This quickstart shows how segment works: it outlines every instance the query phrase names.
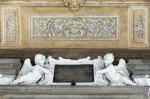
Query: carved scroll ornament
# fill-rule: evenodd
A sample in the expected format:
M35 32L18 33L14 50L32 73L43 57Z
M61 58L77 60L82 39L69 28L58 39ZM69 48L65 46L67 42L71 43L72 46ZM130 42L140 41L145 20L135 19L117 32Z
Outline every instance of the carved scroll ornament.
M112 40L117 39L118 35L118 16L81 16L77 17L69 16L32 16L31 19L31 39L49 39L54 40L52 39L63 40L99 40L110 39Z

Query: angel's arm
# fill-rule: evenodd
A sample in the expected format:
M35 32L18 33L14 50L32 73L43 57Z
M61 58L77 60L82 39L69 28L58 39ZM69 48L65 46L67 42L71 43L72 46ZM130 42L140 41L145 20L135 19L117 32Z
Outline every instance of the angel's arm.
M45 68L44 68L39 69L45 73L42 75L45 75L41 78L44 78L37 84L42 85L48 84L48 82L52 74L49 73L53 73L49 71Z
M37 84L42 85L47 85L52 76L52 75L45 73L43 79Z
M42 70L43 72L48 74L52 72L49 71L45 68L40 68L41 72Z
M107 68L105 69L99 70L95 73L99 74L103 74L109 72L109 68Z

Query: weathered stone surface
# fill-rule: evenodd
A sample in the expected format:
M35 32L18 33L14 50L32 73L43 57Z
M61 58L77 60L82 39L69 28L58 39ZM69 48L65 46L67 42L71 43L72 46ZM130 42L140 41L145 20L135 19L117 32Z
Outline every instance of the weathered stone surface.
M109 95L92 95L94 96L90 95L25 95L27 96L23 95L9 95L2 98L5 99L144 99L144 96L138 95L128 95L130 96L122 95L113 95L115 96Z
M21 63L19 59L0 59L0 74L9 75L15 75L17 73L21 66Z
M130 60L132 59L130 59L127 65L128 68L131 72L133 76L141 76L150 75L150 71L149 73L150 69L150 60L146 60L134 59Z
M0 86L0 95L3 97L0 99L148 99L147 95L148 89L148 87L127 87L129 86L123 87L100 87L96 86L91 87L87 86L81 87L60 86Z

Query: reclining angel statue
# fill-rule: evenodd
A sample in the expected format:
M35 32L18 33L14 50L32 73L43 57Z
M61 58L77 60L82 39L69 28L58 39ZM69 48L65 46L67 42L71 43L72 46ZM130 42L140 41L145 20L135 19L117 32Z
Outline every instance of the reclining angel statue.
M19 84L30 85L41 84L39 85L45 84L47 84L53 81L49 79L52 79L51 72L47 70L49 69L44 68L45 63L46 61L46 57L44 55L40 54L36 54L35 57L35 59L34 60L36 65L34 66L32 66L30 59L27 58L24 62L24 63L16 79L17 80L15 80L11 83L14 85Z
M126 63L124 59L120 59L119 62L120 63L116 66L115 66L112 64L114 60L114 55L111 53L109 53L105 55L104 58L104 63L106 68L102 69L103 70L99 70L96 72L96 76L97 75L105 74L106 77L112 86L117 85L129 85L136 86L136 85L131 79L130 81L129 74L129 73L127 69L126 68Z

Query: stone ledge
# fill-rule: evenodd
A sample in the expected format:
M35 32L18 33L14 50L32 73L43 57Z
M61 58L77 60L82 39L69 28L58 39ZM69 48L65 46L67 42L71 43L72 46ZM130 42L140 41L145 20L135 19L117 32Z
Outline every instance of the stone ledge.
M88 94L93 95L147 95L147 93L149 89L149 87L141 87L125 86L114 86L116 87L110 86L78 86L74 87L70 86L38 86L34 85L30 86L25 86L21 85L19 86L15 86L11 85L13 86L0 86L0 94L22 94L24 93L29 94L33 93L31 94L43 94L60 95L90 95Z
M42 97L42 99L149 99L148 98L147 94L149 89L148 87L141 87L123 86L119 87L105 86L79 86L75 87L67 86L0 86L0 94L1 98L0 99L41 99L40 97Z
M129 96L123 95L5 95L7 96L3 96L2 99L149 99L145 97L140 95L127 95Z

